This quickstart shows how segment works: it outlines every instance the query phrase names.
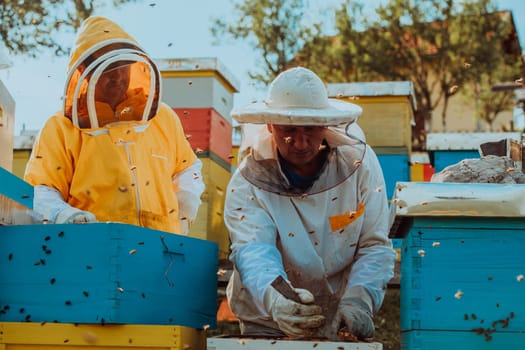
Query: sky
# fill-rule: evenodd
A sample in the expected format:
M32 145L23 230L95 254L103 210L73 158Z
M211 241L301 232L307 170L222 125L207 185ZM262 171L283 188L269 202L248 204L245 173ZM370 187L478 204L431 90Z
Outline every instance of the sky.
M210 29L213 17L227 19L233 8L232 0L140 0L135 3L116 9L108 5L96 10L94 14L105 16L115 21L139 42L151 57L160 59L171 58L218 58L240 83L240 92L234 95L234 107L247 104L254 100L264 98L266 91L249 80L248 73L258 62L248 43L225 41L218 46L214 44ZM19 135L23 128L30 130L40 129L48 118L61 108L61 97L63 93L68 57L55 57L50 54L43 54L35 59L19 56L13 56L4 51L13 66L0 71L0 79L15 100L15 135ZM525 49L525 0L496 0L499 9L512 11L522 49ZM332 5L341 3L343 0L309 0L312 10L309 15L314 15ZM386 0L366 0L367 6L372 10L378 4ZM64 37L64 44L73 45L74 34Z

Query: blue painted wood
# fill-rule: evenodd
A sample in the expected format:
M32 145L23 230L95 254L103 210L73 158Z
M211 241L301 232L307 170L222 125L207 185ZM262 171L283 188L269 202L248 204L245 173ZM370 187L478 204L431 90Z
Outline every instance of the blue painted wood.
M401 328L407 345L402 349L440 349L443 344L451 344L439 340L443 332L450 332L464 336L456 335L461 349L483 349L487 347L478 347L480 339L491 344L490 348L497 349L504 348L510 342L525 344L525 303L521 302L525 294L525 281L520 281L520 277L525 273L525 218L429 217L414 217L403 241L401 268ZM493 336L489 342L485 340L486 334ZM426 332L423 337L415 336L419 332Z
M34 208L33 207L33 187L28 183L19 178L0 166L0 194L13 200L17 202L30 209Z
M403 239L399 238L392 238L391 241L392 241L392 245L394 249L402 249Z
M386 189L388 199L392 198L395 188L396 182L401 181L410 181L410 176L409 159L408 154L377 154L378 159L382 169L385 180Z
M479 159L479 152L476 150L444 150L442 151L432 151L433 163L434 168L436 173L441 171L448 166L453 165L465 159L472 159L470 158Z
M73 225L46 225L0 226L0 322L25 322L104 323L178 325L200 329L207 325L216 328L216 301L218 258L218 248L216 243L124 224L106 223Z
M488 338L485 334L479 334L475 332L439 331L411 331L401 333L401 349L426 350L442 349L451 350L498 350L523 349L523 334L500 331L490 334Z

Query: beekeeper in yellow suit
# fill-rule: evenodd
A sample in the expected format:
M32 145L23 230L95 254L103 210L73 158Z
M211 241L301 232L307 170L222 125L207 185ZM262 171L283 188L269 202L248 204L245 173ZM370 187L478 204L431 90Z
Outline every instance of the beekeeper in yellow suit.
M227 287L229 306L240 321L241 332L245 335L303 338L316 337L337 340L347 333L361 339L371 338L374 334L373 314L381 307L387 283L393 276L395 254L388 236L389 215L384 178L376 156L369 146L340 126L352 124L362 112L360 106L329 98L324 84L314 72L301 67L290 69L278 75L272 83L265 101L251 104L232 111L232 117L240 123L267 124L257 137L251 137L250 151L232 176L227 193L224 218L230 233L232 251L230 257L234 265L234 271Z
M81 26L70 59L64 94L64 108L45 123L35 143L25 174L25 179L35 187L34 208L44 221L51 223L69 223L107 221L126 223L174 233L186 234L196 216L204 186L201 174L202 164L187 141L179 118L171 108L160 101L161 91L160 74L154 62L133 38L114 22L102 17L89 17Z

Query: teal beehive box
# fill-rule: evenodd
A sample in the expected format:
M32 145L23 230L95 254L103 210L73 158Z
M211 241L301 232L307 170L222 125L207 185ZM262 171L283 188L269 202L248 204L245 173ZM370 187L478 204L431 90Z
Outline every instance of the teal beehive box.
M407 183L397 183L392 208L392 237L403 238L401 250L401 331L402 349L517 349L525 345L525 280L525 185L438 183Z
M216 304L218 248L216 243L124 224L110 223L92 223L71 225L36 225L0 226L0 322L54 322L67 323L179 325L200 329L209 327L214 328L216 324Z

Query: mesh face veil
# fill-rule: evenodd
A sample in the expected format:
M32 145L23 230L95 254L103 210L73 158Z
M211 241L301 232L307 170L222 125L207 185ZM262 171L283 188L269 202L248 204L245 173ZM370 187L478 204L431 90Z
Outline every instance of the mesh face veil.
M125 121L145 122L153 117L156 113L158 108L160 92L160 75L154 63L141 49L130 43L125 43L121 40L113 43L106 42L96 45L84 53L73 66L68 77L65 94L65 115L72 120L73 124L81 128L95 128L102 127L110 123Z

